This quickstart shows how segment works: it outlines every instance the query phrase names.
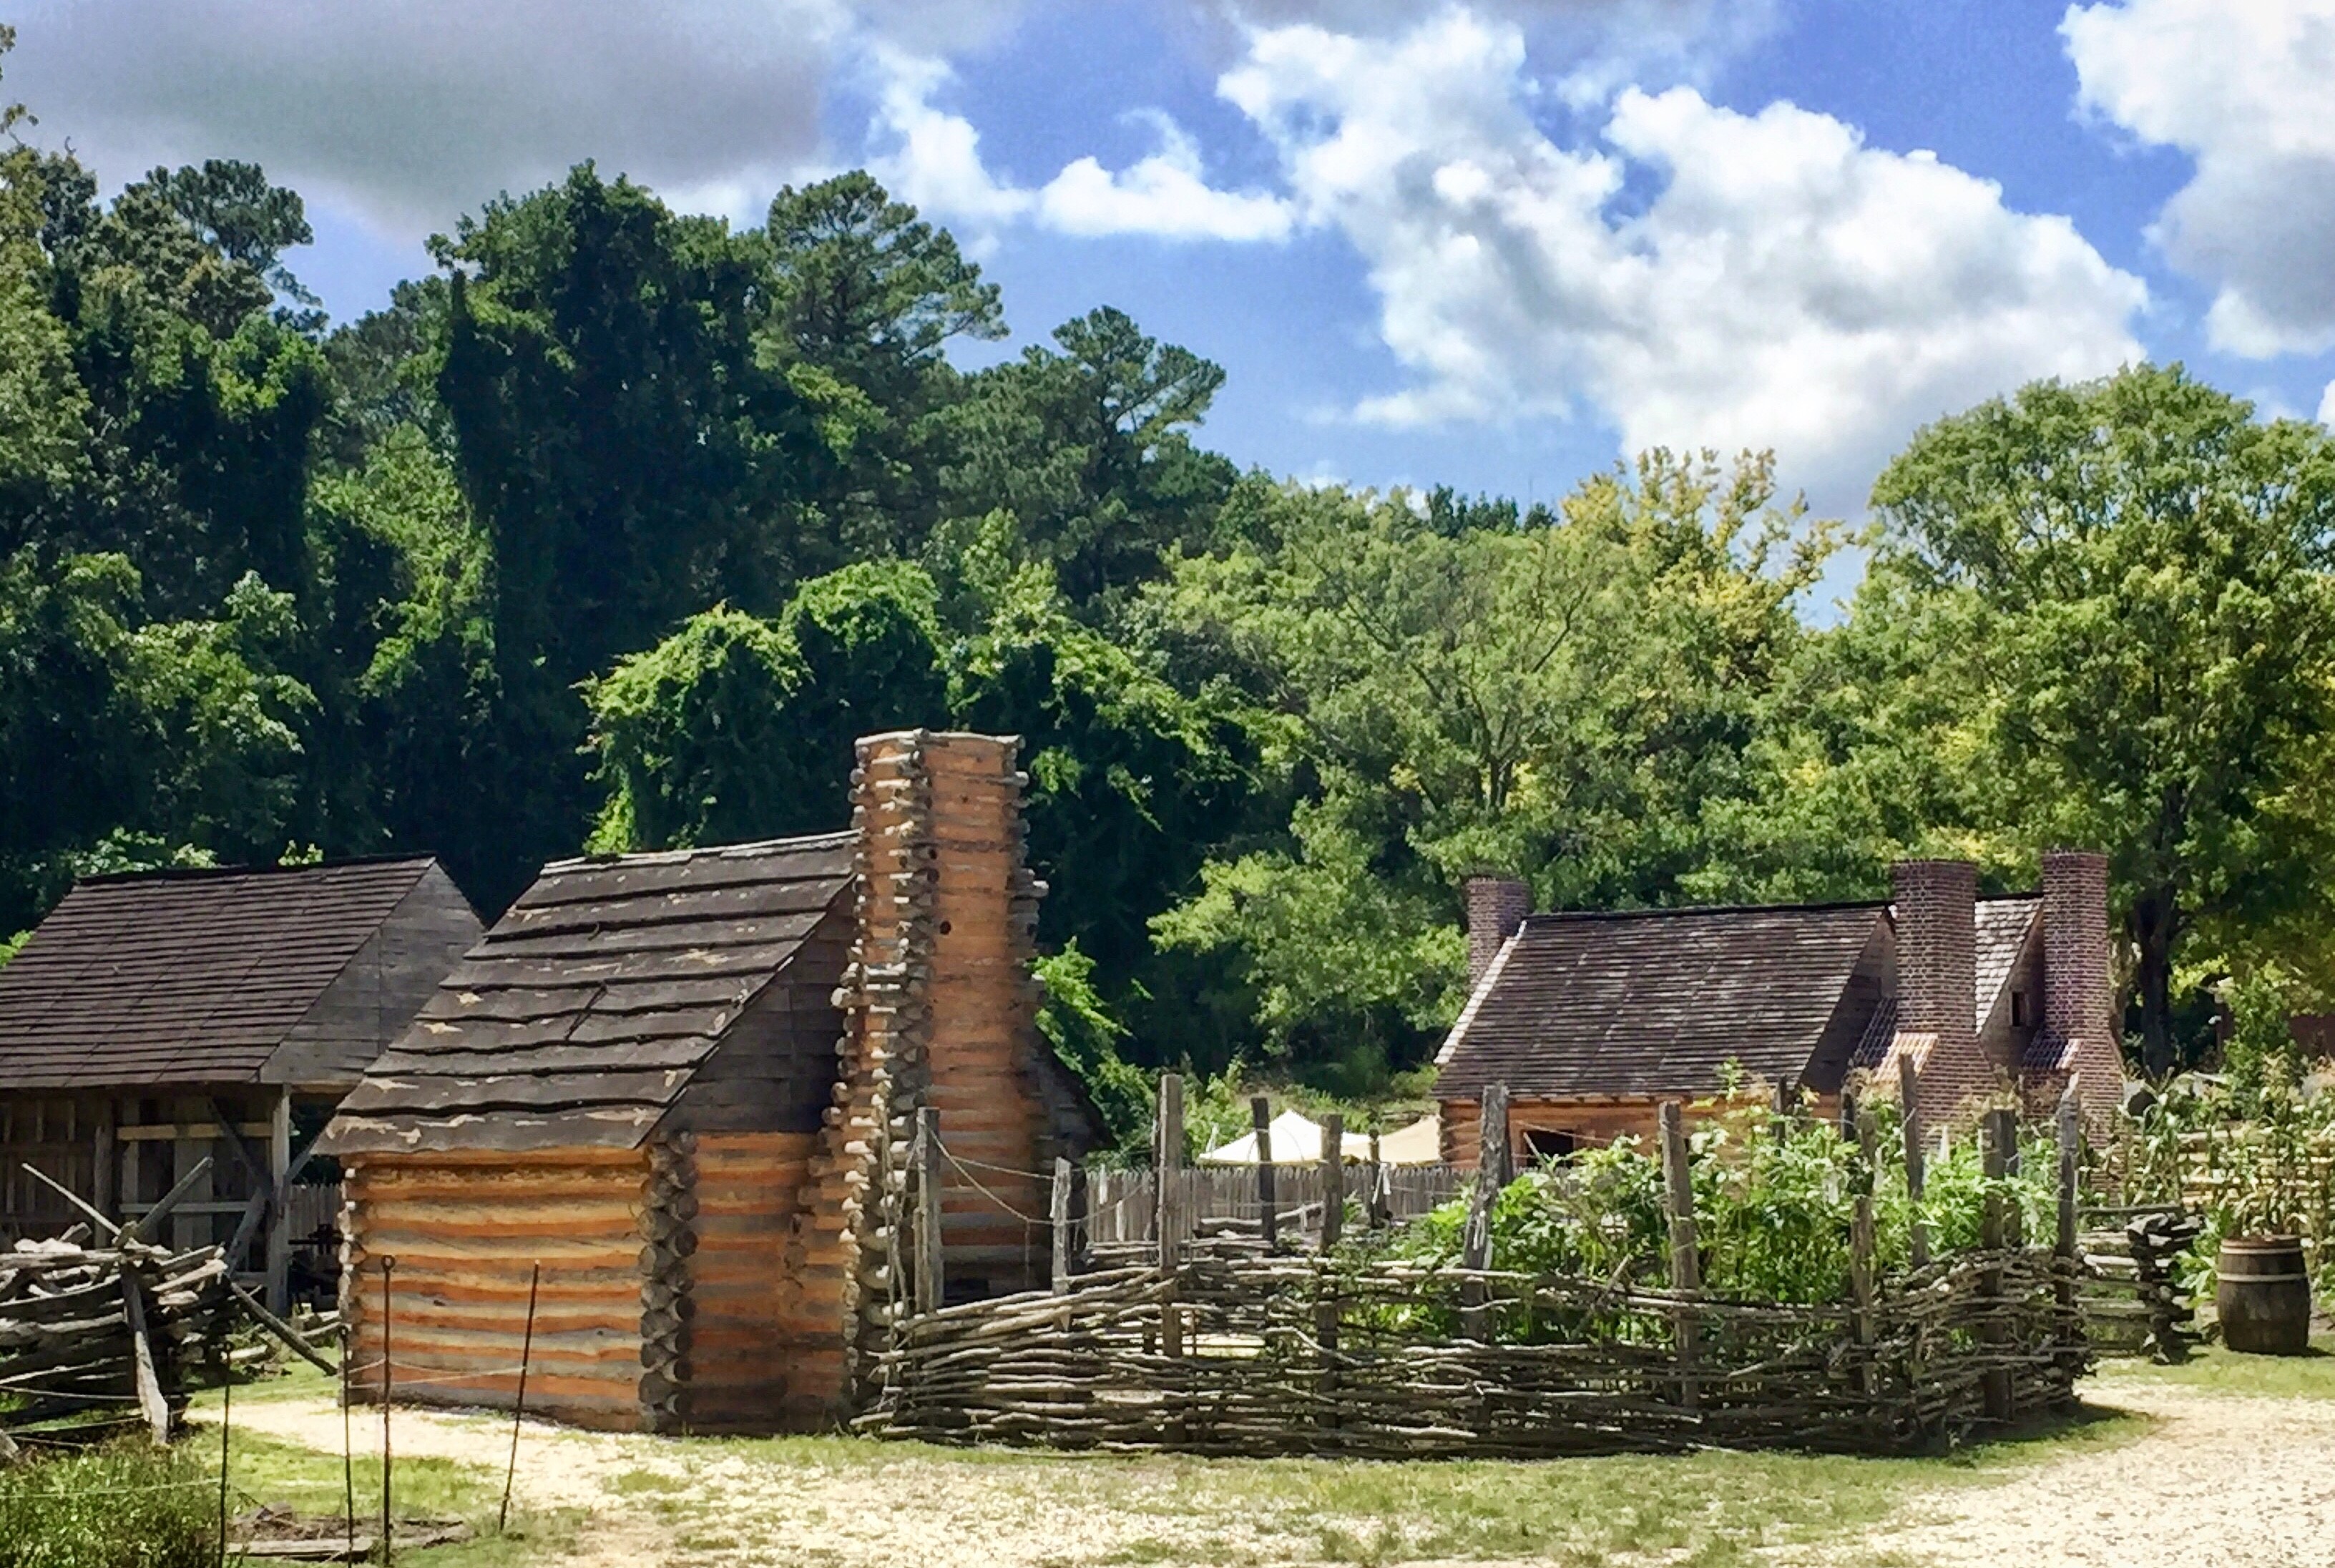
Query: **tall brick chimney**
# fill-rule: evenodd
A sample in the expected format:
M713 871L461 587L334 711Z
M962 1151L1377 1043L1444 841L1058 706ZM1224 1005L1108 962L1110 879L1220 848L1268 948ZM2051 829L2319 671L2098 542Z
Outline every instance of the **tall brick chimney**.
M2044 905L2044 993L2039 1059L2058 1064L2049 1083L2064 1084L2066 1073L2077 1074L2084 1114L2096 1119L2110 1115L2121 1100L2123 1069L2110 982L2107 857L2093 852L2059 849L2046 851L2041 858Z
M2058 1044L2072 1038L2116 1039L2111 1014L2106 856L2089 852L2055 848L2041 857L2044 909L2044 989L2043 1026L2048 1039Z
M1891 867L1895 915L1898 1034L1931 1037L1921 1063L1921 1109L1926 1119L1948 1117L1963 1099L1989 1089L1991 1076L1977 1048L1975 1023L1975 915L1977 872L1971 862L1940 859L1899 860Z
M1463 884L1468 950L1469 985L1471 993L1478 987L1505 942L1519 928L1531 909L1530 886L1521 879L1490 874L1468 876Z

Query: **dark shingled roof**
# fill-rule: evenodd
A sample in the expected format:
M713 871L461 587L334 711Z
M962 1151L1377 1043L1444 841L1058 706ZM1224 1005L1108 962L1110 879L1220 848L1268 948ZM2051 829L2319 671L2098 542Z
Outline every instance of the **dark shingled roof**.
M749 1004L778 976L852 882L854 839L847 833L696 850L555 862L470 953L341 1108L321 1147L325 1153L563 1147L638 1147Z
M2034 926L2043 904L2040 895L2020 895L1981 899L1976 904L1974 940L1976 1023L1982 1028L2001 996Z
M1446 1040L1436 1092L1444 1099L1470 1095L1498 1080L1518 1096L1642 1096L1713 1091L1729 1061L1773 1082L1798 1082L1845 1000L1854 970L1886 914L1880 904L1533 915L1526 920ZM1842 1066L1856 1035L1839 1043ZM1863 1015L1845 1021L1862 1033Z
M427 857L360 860L303 867L171 871L87 878L75 885L0 973L0 1091L256 1081L271 1056L433 864Z

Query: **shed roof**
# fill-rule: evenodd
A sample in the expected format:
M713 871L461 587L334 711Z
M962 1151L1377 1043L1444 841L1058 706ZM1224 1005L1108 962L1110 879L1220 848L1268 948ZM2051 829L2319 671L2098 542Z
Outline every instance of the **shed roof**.
M2002 993L2035 926L2043 904L2040 896L2034 894L1979 899L1975 913L1975 1020L1982 1028Z
M1497 1080L1519 1096L1635 1096L1714 1090L1728 1062L1775 1082L1798 1081L1840 1006L1860 957L1885 918L1884 905L1851 905L1697 908L1621 913L1533 915L1510 940L1443 1048L1437 1092L1442 1098L1470 1094Z
M321 1146L325 1153L640 1145L746 1008L781 973L853 880L853 836L844 833L694 850L555 862L469 953L344 1104Z
M258 1079L270 1057L434 864L421 857L354 860L302 867L183 870L90 877L76 884L0 973L0 1090L248 1082Z

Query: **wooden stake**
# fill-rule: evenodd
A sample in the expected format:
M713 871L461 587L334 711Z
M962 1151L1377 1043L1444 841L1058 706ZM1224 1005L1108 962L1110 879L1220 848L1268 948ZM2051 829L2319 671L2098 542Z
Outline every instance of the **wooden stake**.
M1503 1082L1485 1086L1479 1099L1479 1174L1488 1177L1495 1194L1510 1184L1514 1176L1507 1086Z
M523 1418L528 1368L531 1358L531 1339L536 1312L541 1265L538 1261L531 1265L529 1294L523 1332L522 1357L515 1399L513 1428L507 1467L506 1486L501 1498L498 1519L498 1535L505 1533L515 1476L516 1460Z
M120 1278L126 1321L132 1341L135 1390L139 1407L157 1447L167 1445L170 1433L170 1410L160 1384L153 1350L146 1322L142 1288L135 1273L134 1260L125 1247L121 1259Z
M1857 1372L1860 1389L1869 1398L1878 1391L1878 1375L1871 1356L1875 1337L1873 1315L1876 1267L1876 1243L1874 1198L1877 1157L1877 1118L1870 1105L1859 1107L1856 1129L1860 1155L1851 1225L1851 1282L1853 1313L1852 1329L1860 1352Z
M1256 1160L1256 1189L1260 1210L1260 1235L1268 1249L1277 1242L1277 1192L1270 1129L1270 1103L1264 1096L1255 1096L1250 1102Z
M216 1563L223 1568L227 1560L228 1540L228 1512L229 1480L229 1439L231 1421L232 1370L223 1355L218 1362L221 1377L222 1406L220 1469L218 1500L218 1550Z
M242 1287L230 1280L224 1282L227 1287L260 1326L285 1345L327 1374L335 1371L334 1364L288 1324L266 1309Z
M1902 1129L1907 1190L1912 1210L1909 1239L1910 1263L1916 1270L1926 1266L1930 1261L1928 1228L1920 1213L1925 1189L1923 1132L1920 1115L1917 1074L1911 1056L1902 1054L1897 1058L1900 1092L1904 1114Z
M1365 1204L1367 1227L1372 1230L1380 1229L1389 1217L1388 1207L1382 1201L1382 1189L1387 1184L1381 1156L1381 1132L1374 1127L1370 1135L1369 1164Z
M351 1400L350 1370L356 1341L353 1323L344 1321L342 1326L342 1340L340 1360L340 1393L344 1419L344 1521L346 1526L347 1561L356 1561L354 1508L353 1422Z
M1691 1180L1691 1152L1683 1128L1681 1104L1675 1100L1663 1101L1657 1111L1662 1147L1671 1256L1671 1283L1673 1292L1690 1294L1700 1289L1699 1254ZM1681 1404L1691 1408L1699 1403L1699 1389L1691 1370L1697 1359L1699 1323L1691 1310L1681 1309L1676 1319L1674 1338L1681 1371Z
M1342 1147L1345 1123L1342 1114L1332 1113L1324 1119L1322 1163L1323 1207L1319 1245L1324 1253L1333 1251L1342 1238L1345 1191Z
M1071 1287L1072 1166L1067 1157L1054 1159L1050 1206L1051 1235L1051 1290L1056 1296L1068 1294Z
M936 1311L945 1303L945 1254L942 1219L941 1153L938 1108L926 1106L918 1108L912 1154L916 1180L915 1255L915 1309L920 1316Z
M2078 1191L2080 1137L2078 1078L2072 1073L2057 1107L2058 1199L2054 1256L2058 1275L2054 1294L2062 1341L2070 1355L2080 1356L2083 1331L2076 1314L2076 1281L2078 1226Z
M1163 1074L1159 1084L1155 1128L1156 1227L1155 1231L1158 1266L1163 1272L1172 1270L1180 1257L1180 1182L1185 1148L1183 1081L1179 1074Z
M1981 1124L1982 1173L1989 1185L1981 1208L1981 1249L1998 1257L2006 1245L2007 1233L2004 1199L1997 1188L2007 1172L2007 1147L2015 1136L2008 1111L1987 1112ZM2008 1422L2015 1414L2014 1391L2009 1370L1994 1370L1982 1374L1981 1384L1985 1414L1990 1420ZM2001 1300L2003 1276L2001 1268L1991 1268L1981 1273L1981 1295L1990 1302ZM2006 1331L2001 1324L1988 1324L1981 1329L1981 1341L1991 1346L2002 1344Z
M381 1261L382 1282L382 1396L383 1466L381 1510L382 1521L381 1552L383 1568L389 1568L392 1559L392 1462L391 1406L393 1386L393 1364L392 1359L392 1273L395 1259L385 1255Z

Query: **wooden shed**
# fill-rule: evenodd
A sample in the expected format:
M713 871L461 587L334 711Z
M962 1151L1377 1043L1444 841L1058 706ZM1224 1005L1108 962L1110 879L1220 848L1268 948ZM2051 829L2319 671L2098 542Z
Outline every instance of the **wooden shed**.
M225 1242L280 1307L292 1286L297 1244L312 1237L329 1244L337 1198L326 1167L294 1168L342 1098L480 933L480 923L449 876L430 857L401 857L280 868L170 871L86 878L75 885L0 973L0 1241L58 1234L82 1217L62 1195L22 1168L27 1163L115 1218L138 1215L207 1157L212 1162L170 1220L171 1244L183 1249Z
M856 1406L864 1333L879 1331L901 1280L893 1221L912 1113L936 1107L955 1178L945 1190L945 1275L954 1296L1021 1289L1047 1276L1048 1244L1020 1217L1042 1214L1049 1162L1082 1154L1100 1133L1090 1103L1035 1034L1028 955L1040 886L1023 869L1013 740L908 731L861 740L851 829L807 838L554 863L477 945L343 1107L324 1145L344 1162L351 1206L343 1291L368 1393L378 1396L386 1341L395 1398L462 1405L509 1403L535 1293L528 1407L578 1424L656 1430L770 1430L825 1425Z

